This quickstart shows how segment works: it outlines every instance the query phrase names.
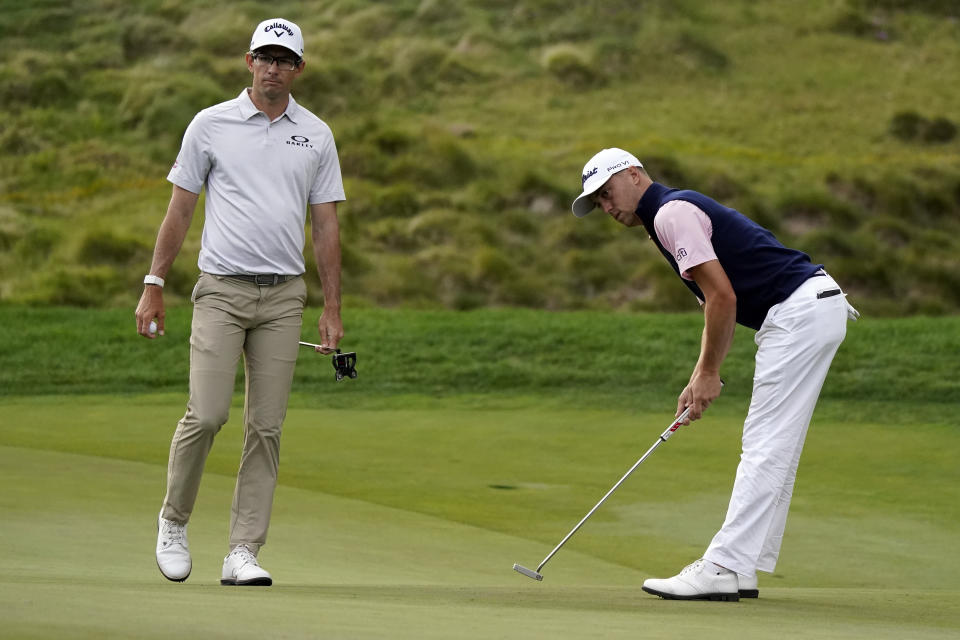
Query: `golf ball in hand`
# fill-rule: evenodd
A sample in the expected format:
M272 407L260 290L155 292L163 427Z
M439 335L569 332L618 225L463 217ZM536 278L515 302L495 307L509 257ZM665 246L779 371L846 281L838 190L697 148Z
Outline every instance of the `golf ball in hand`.
M154 335L157 331L157 324L155 321L151 321L149 325L149 329L148 330L149 334Z

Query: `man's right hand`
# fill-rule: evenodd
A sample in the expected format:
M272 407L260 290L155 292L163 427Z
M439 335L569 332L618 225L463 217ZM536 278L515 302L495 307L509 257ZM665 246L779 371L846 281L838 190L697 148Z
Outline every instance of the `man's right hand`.
M164 322L165 314L162 287L154 285L145 285L135 313L138 334L149 339L154 339L159 335L164 335ZM150 324L155 319L157 323L157 333L150 333Z
M163 277L167 274L187 235L199 195L174 184L168 209L159 230L149 273ZM165 314L162 287L146 283L136 310L137 333L151 340L164 333L164 322ZM157 323L157 332L150 334L150 324L155 319Z

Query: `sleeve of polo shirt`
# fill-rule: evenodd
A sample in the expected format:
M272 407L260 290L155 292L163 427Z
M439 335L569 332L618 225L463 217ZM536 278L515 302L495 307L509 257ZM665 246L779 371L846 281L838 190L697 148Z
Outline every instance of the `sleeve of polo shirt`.
M334 139L332 135L325 136L324 146L321 150L321 162L309 195L309 204L318 204L330 202L339 202L345 200L345 196L338 155Z
M661 207L654 220L654 227L661 244L674 256L683 279L693 280L688 271L694 267L717 258L711 239L712 235L712 224L708 216L697 206L689 202L681 200L674 200Z
M199 194L204 185L211 166L210 155L207 148L203 112L195 116L185 131L181 147L176 160L167 177L168 181L190 192Z

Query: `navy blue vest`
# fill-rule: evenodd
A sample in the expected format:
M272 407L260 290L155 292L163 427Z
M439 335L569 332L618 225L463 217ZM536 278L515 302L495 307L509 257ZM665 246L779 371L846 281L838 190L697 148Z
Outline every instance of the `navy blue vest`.
M712 222L712 244L718 259L731 283L737 298L737 323L758 330L762 324L770 307L783 301L805 281L824 266L813 264L807 254L783 246L772 233L738 212L694 191L673 189L655 182L645 191L635 211L653 241L678 275L680 271L675 259L660 243L654 228L654 219L662 205L674 200L682 200L690 202L705 212ZM683 279L684 283L702 300L706 297L694 282Z

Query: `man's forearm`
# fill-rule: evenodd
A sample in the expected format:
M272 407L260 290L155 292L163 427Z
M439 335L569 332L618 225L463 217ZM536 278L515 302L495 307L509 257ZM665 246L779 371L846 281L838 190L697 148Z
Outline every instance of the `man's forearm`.
M322 212L316 212L313 218L311 231L313 246L314 256L324 295L324 309L339 312L341 305L341 252L339 226L335 211L328 208Z
M189 229L196 204L199 195L184 190L178 187L174 187L174 192L169 203L167 212L159 230L150 269L150 274L165 278L181 248Z
M722 296L713 300L708 300L704 307L705 323L702 338L701 351L696 370L703 373L712 374L718 374L720 367L731 347L736 325L736 301Z
M339 242L324 242L320 248L315 243L315 257L324 296L324 309L339 310L341 306L341 255Z
M181 248L189 225L184 228L172 221L168 224L169 218L166 218L159 231L150 269L150 274L165 278Z

